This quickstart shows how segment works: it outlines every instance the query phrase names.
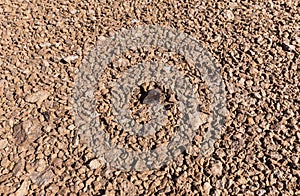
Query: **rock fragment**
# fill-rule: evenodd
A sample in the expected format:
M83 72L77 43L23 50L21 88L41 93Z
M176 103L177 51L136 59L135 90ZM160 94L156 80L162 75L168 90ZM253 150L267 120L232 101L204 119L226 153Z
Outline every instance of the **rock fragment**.
M13 136L15 139L16 144L19 145L23 144L24 142L28 140L29 142L33 141L38 138L41 134L41 125L38 119L34 118L29 118L28 120L21 122L13 126Z
M28 192L30 183L27 179L23 181L20 187L15 193L16 196L23 196L28 195Z
M0 95L3 95L4 94L4 90L6 85L4 85L8 82L7 81L2 79L1 81L0 79Z
M98 169L101 165L100 161L96 159L92 159L94 160L91 160L88 166L89 166L89 168L93 170L94 169Z
M70 55L68 56L64 58L63 57L63 62L71 63L69 62L74 61L80 57L76 55Z
M203 193L206 194L210 194L210 191L212 187L209 182L205 182L203 186Z
M155 104L159 103L160 99L160 94L161 94L159 90L157 89L152 89L154 90L150 90L145 97L142 102L144 103L142 104Z
M223 175L222 174L222 170L223 168L222 166L222 162L220 161L215 161L211 163L210 172L211 170L212 175L219 176Z
M45 171L41 172L35 172L31 174L30 178L32 181L32 182L37 184L38 186L47 185L51 180L54 176L54 174L51 169L46 169Z
M24 159L20 159L16 165L15 164L13 171L12 169L12 173L16 176L18 176L24 169L25 164L25 160Z
M16 144L19 145L26 141L27 137L28 137L26 132L25 131L22 127L22 124L18 124L14 126L13 129L13 135L15 139Z
M6 148L6 147L8 143L7 139L1 139L0 142L0 149L2 149Z
M47 99L49 96L50 94L51 93L45 90L42 90L28 95L25 97L25 101L31 103L40 103Z
M41 172L45 170L47 167L48 166L47 161L46 161L43 159L39 159L36 163L36 170L37 172Z
M224 13L225 18L228 20L234 20L234 15L232 11L230 10L225 10Z

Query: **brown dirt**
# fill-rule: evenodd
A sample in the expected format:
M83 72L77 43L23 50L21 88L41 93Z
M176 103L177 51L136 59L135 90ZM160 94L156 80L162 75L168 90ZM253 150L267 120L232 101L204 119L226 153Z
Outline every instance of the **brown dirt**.
M0 195L7 195L105 195L152 195L156 194L181 195L275 195L300 195L300 141L299 110L300 94L299 90L300 68L299 54L300 50L300 2L296 0L284 1L226 1L206 0L197 2L161 1L130 2L62 1L15 1L1 0L0 5L0 170ZM185 153L161 169L142 172L123 172L110 168L97 159L90 149L77 135L77 129L74 125L74 113L72 109L72 90L74 86L74 79L83 59L94 46L102 39L121 29L148 24L172 27L183 31L199 40L211 54L221 69L222 76L226 85L228 118L221 136L217 141L212 152L209 156L198 157Z

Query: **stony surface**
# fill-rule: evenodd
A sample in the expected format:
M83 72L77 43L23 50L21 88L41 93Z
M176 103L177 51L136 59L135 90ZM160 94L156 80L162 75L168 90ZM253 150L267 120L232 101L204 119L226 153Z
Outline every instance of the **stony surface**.
M300 64L299 60L300 44L300 5L298 0L286 1L225 1L207 0L189 3L175 1L171 3L159 1L132 2L60 1L5 1L0 2L0 169L0 195L7 195L132 195L150 195L157 194L180 195L196 195L200 193L207 195L299 195L300 185L300 149L299 104L300 100L299 83ZM208 49L220 68L226 87L227 96L228 120L220 139L215 143L212 155L199 157L186 152L162 169L140 172L120 172L101 163L93 162L95 156L77 133L77 129L71 126L75 124L71 98L75 78L82 60L95 45L113 32L121 29L146 24L151 24L174 27L191 35L197 39ZM200 145L201 135L194 140L196 146ZM129 64L134 64L136 58L129 58ZM199 89L205 91L205 85Z

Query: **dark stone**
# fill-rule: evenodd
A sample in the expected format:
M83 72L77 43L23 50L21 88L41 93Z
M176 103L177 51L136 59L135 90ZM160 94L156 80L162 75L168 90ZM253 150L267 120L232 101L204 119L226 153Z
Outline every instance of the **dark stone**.
M16 144L19 145L26 141L27 137L27 135L24 129L23 128L21 123L19 124L14 126L13 129L13 136L15 139Z
M161 94L159 90L158 89L154 89L149 91L148 91L142 102L144 104L155 104L159 103L160 99L160 94Z
M48 122L50 118L50 115L48 111L46 111L42 113L43 116L46 122L47 121Z

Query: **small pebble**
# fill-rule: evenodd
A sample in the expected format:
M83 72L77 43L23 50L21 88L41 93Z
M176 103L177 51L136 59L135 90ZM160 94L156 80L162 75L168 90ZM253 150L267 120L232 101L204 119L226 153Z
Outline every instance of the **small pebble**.
M142 104L155 104L159 103L160 99L160 95L161 93L158 89L154 89L149 91L148 91L146 96L145 97L142 102L144 103Z
M100 167L101 165L100 161L96 159L92 159L94 160L90 161L89 166L89 168L93 170L94 169L96 169Z

